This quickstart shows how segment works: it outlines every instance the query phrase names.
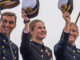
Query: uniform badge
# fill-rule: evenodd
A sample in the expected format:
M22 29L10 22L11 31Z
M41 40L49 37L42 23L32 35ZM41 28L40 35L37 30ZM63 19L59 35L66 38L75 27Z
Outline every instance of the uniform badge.
M26 11L29 12L33 11L32 10L32 8L31 7L27 7Z
M48 54L48 56L52 56L52 53L50 52L46 49L46 51Z
M11 0L0 0L0 4L7 3L11 2L9 1Z

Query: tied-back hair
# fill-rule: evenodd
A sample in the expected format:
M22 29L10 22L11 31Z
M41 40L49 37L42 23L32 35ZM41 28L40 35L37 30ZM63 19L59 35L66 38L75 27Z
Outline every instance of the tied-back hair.
M36 23L40 22L45 23L43 21L39 19L36 19L32 21L29 25L29 29L33 31Z

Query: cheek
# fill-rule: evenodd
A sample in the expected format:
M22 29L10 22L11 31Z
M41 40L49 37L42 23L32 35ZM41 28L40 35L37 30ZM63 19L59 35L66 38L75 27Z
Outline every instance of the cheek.
M15 25L10 25L10 28L13 29L15 28Z

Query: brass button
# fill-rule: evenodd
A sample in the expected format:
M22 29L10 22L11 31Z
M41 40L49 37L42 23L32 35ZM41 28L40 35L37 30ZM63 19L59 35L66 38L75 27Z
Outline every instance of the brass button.
M2 45L2 48L4 48L4 45Z
M63 37L62 40L64 40Z
M16 56L13 58L16 59Z
M52 58L49 60L54 60Z
M73 50L73 53L75 53L75 50Z
M7 40L3 40L4 44L6 41Z
M41 49L41 52L43 52L43 49Z
M79 54L80 50L77 50Z
M62 36L61 39L64 40L64 36Z
M18 51L14 51L15 55L17 52Z
M48 52L47 48L46 51L47 52Z
M42 58L45 56L41 55Z
M3 50L3 53L5 53L5 50Z
M73 56L74 60L76 57L77 56Z
M5 59L5 56L3 56L3 59Z

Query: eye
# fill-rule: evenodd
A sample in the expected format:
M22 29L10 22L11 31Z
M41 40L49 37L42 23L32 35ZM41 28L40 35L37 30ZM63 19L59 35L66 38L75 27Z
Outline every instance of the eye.
M76 32L76 30L71 30L74 32Z
M13 21L9 21L9 24L14 24L16 22Z
M46 29L45 25L43 28Z
M43 27L38 27L38 29L41 29Z
M3 20L4 23L7 23L7 20Z

